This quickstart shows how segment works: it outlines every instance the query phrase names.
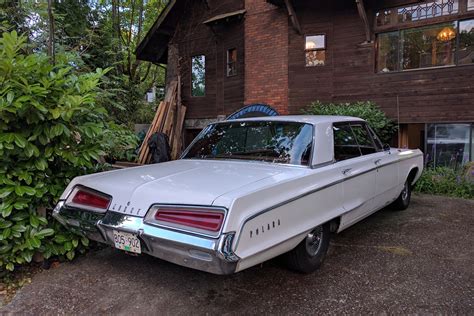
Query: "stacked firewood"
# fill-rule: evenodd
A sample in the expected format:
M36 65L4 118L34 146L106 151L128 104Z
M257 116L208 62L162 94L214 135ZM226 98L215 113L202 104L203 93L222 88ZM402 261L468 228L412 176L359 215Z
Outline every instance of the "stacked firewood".
M172 81L167 89L164 100L160 102L153 120L140 148L137 162L140 164L146 164L150 162L151 158L151 153L148 145L148 141L152 135L158 132L162 132L168 136L171 150L171 159L177 159L181 153L183 144L182 139L182 133L184 120L186 111L186 107L181 104L179 77L177 81Z

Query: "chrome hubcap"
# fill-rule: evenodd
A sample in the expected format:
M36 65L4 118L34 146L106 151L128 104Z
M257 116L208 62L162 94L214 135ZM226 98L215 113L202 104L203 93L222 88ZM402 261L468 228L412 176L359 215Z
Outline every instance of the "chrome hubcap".
M405 183L402 193L402 199L405 200L408 198L408 183Z
M323 228L322 226L318 226L306 236L306 249L308 253L312 256L315 256L319 251L321 247L322 243L323 232Z

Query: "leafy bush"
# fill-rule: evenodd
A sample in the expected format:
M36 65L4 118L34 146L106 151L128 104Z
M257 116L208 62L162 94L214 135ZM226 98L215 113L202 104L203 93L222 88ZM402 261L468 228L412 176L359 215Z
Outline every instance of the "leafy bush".
M319 101L315 101L304 110L305 114L320 115L338 115L359 117L366 120L379 137L383 143L389 143L397 129L396 124L390 119L373 103L369 101L364 102L346 103L322 103Z
M415 191L425 193L472 199L474 198L474 183L465 176L465 172L461 170L457 171L453 169L445 167L438 167L425 169L415 187Z
M130 81L127 75L115 75L109 74L104 78L101 91L99 95L96 103L106 109L110 116L114 121L123 125L127 125L129 128L133 128L133 123L150 123L154 118L156 107L159 102L149 103L143 98L147 91L147 90L143 83Z
M117 160L134 161L136 158L136 150L139 143L139 139L137 135L132 131L126 127L122 125L117 124L113 122L109 122L107 125L107 129L104 132L104 137L101 142L107 154L107 160L113 163Z
M15 32L4 32L0 42L0 269L13 270L15 265L31 261L34 253L40 252L47 258L52 255L63 256L71 259L88 244L88 240L67 231L54 221L38 215L38 208L51 208L57 200L70 179L78 175L97 171L100 167L96 162L100 156L104 154L104 146L96 140L104 138L106 111L95 104L97 88L104 73L100 68L96 72L79 74L66 56L58 56L56 65L51 65L47 56L38 53L27 55L23 54L26 39Z

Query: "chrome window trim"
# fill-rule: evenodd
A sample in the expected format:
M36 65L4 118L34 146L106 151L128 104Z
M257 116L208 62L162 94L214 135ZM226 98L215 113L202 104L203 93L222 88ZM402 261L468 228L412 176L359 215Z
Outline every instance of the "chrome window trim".
M191 158L184 158L188 153L191 148L197 141L206 131L209 128L214 125L230 123L235 122L239 122L239 120L226 120L224 121L216 122L208 125L199 133L181 155L179 159L196 159L205 161L214 160L219 160L224 161L228 160L233 161L249 162L266 163L274 165L290 166L306 168L312 169L312 165L314 152L315 148L316 132L315 124L313 123L304 122L288 120L280 120L276 121L266 120L262 120L240 121L243 122L266 122L289 123L298 123L303 125L307 125L311 126L312 132L312 138L311 142L312 146L310 156L307 165L299 164L282 163L278 163L266 161L253 160L235 159L227 158L223 159L219 159Z

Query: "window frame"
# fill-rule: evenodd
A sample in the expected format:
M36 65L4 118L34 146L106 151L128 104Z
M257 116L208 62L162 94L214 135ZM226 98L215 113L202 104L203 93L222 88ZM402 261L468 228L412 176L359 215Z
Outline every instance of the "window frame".
M372 139L378 152L383 152L384 150L384 145L380 139L380 138L371 127L367 122L366 124L366 128L367 128Z
M458 64L458 58L460 39L460 24L465 21L474 20L474 16L470 17L466 17L443 21L438 21L434 23L419 25L420 26L401 27L376 33L376 42L374 48L374 53L375 57L374 64L374 72L378 75L382 75L406 72L417 71L423 71L443 68L460 67L473 67L474 63L468 64ZM420 29L427 28L433 26L444 24L445 23L455 23L456 37L455 44L455 49L453 57L453 64L419 68L407 69L402 69L403 55L402 49L404 45L401 45L402 39L401 35L403 31L410 29ZM379 43L380 45L379 36L382 34L395 33L395 31L398 35L398 41L399 41L397 57L397 70L390 71L386 72L379 71L378 67L379 53Z
M302 125L310 126L311 130L311 139L310 143L311 145L311 149L308 161L308 164L293 164L289 163L269 162L263 162L270 164L288 166L311 169L315 166L313 163L315 154L316 144L315 140L316 126L313 124L305 122L301 122L289 120L279 120L277 121L271 121L269 122L284 123L298 123ZM198 134L183 152L180 159L197 159L195 158L186 158L186 157L194 145L211 129L220 124L225 124L230 123L227 121L223 121L214 123L208 125L198 133ZM264 120L257 120L254 122L267 122ZM255 160L248 160L252 162L255 162ZM237 161L243 161L242 159Z
M206 77L207 71L207 58L205 54L203 53L199 53L191 55L190 60L190 96L193 98L199 98L206 97L207 83ZM198 56L203 56L204 58L204 94L202 95L193 95L193 59L196 57L200 57Z
M474 0L467 0L466 3L466 12L474 11ZM471 4L468 2L472 1L472 3Z
M383 152L383 144L381 148L377 146L373 135L375 135L381 145L381 143L378 137L375 133L371 128L367 122L363 121L344 121L342 122L336 122L332 123L333 133L333 162L336 163L358 158L375 154ZM335 141L334 128L339 126L348 126L354 139L360 154L359 156L354 156L354 157L341 160L336 160L336 153L335 148L336 146ZM367 154L363 154L361 147L352 127L354 125L361 125L366 131L369 137L375 151L374 153Z
M356 138L354 133L351 127L350 122L337 122L332 124L333 136L333 159L334 163L336 163L359 158L363 156ZM349 129L359 152L359 156L355 156L350 158L340 160L336 159L336 148L335 135L334 128L340 128L341 126L345 126L349 127ZM342 147L344 146L339 146ZM349 147L351 146L346 146Z
M428 161L427 160L427 156L429 151L428 146L428 126L431 125L442 125L461 124L470 125L469 143L469 162L473 162L474 160L474 123L472 122L460 121L462 122L447 122L437 121L435 122L425 123L424 130L424 146L425 150L424 157L424 162L425 166L430 162ZM433 166L437 166L435 159L434 162Z
M398 21L398 10L406 7L418 4L422 4L423 2L414 3L389 7L383 7L377 8L374 12L373 17L374 17L372 25L375 33L386 32L391 30L394 31L403 28L410 28L419 26L423 26L440 23L447 22L459 19L464 13L469 12L467 4L467 0L457 0L458 7L456 12L451 13L417 20L413 21ZM390 23L383 25L377 25L377 14L385 11L390 11ZM430 2L435 0L427 0Z
M364 156L365 156L377 153L381 151L382 150L379 150L372 135L367 122L351 122L350 127L351 125L351 129L355 137L356 142L358 143L359 149L363 157ZM373 153L367 154L363 154L360 143L358 141L353 129L352 130L353 125L360 125L366 132L369 137L371 144L375 151Z
M238 75L237 67L238 61L238 51L236 47L232 48L230 48L226 50L226 77L233 77ZM234 62L230 62L229 59L230 54L228 53L233 50L235 50L236 58ZM230 64L234 64L234 72L233 74L229 74L229 66Z
M325 33L318 33L314 34L305 34L304 37L304 62L305 68L322 67L326 66L327 64L327 34ZM309 52L316 52L319 51L324 51L325 53L324 60L324 64L320 65L307 65L306 60L306 53ZM306 46L307 39L308 37L312 37L314 36L323 36L324 40L324 47L322 48L307 49Z

